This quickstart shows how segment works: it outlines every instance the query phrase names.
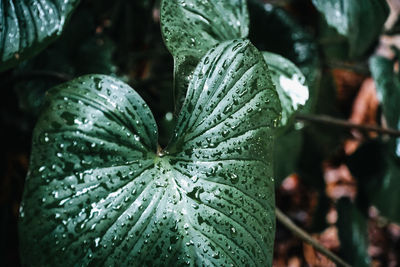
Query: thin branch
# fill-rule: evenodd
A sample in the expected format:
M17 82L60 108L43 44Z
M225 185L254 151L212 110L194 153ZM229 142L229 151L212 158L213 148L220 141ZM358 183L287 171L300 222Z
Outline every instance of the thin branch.
M325 66L331 69L333 69L335 68L348 70L362 75L370 75L370 71L367 64L363 63L356 63L337 61L329 61L325 63Z
M295 116L297 121L310 122L338 127L349 129L355 129L366 132L375 132L379 134L386 134L395 137L400 137L400 131L393 129L387 128L383 128L378 126L358 124L352 123L346 120L339 119L324 115L308 115L300 114Z
M333 262L339 266L347 267L351 267L351 265L347 263L343 260L330 251L324 247L316 240L307 233L292 222L290 218L285 215L280 209L276 208L275 211L277 220L289 229L294 235L298 237L305 242L309 244L332 261Z

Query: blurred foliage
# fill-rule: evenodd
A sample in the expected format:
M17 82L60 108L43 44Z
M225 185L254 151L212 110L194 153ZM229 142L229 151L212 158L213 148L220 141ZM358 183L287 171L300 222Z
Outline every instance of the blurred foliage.
M370 266L370 259L368 255L368 247L367 224L367 217L363 214L360 211L347 197L339 200L337 207L338 211L338 221L337 223L339 231L339 236L341 243L341 249L344 259L351 264L356 267Z
M16 226L16 220L30 153L32 130L40 110L44 94L50 88L82 74L101 73L118 77L132 86L147 102L154 114L158 124L161 145L165 147L170 137L175 121L173 87L173 59L164 45L159 24L160 2L155 0L138 1L122 0L110 1L82 0L70 19L62 36L35 57L23 62L13 69L0 73L0 83L4 94L1 100L0 114L2 155L1 160L0 196L0 225L2 240L0 244L0 261L9 266L19 266ZM275 168L278 206L288 213L294 221L309 231L321 232L329 225L337 225L341 246L339 255L357 266L364 266L368 259L387 265L398 264L399 256L393 256L390 251L400 247L400 238L389 231L389 224L379 224L382 216L390 222L400 223L400 196L397 192L400 187L400 164L399 155L400 139L387 136L373 137L364 133L357 134L331 125L321 125L302 121L294 124L277 139L275 149ZM337 69L358 73L362 70L362 79L371 74L376 83L381 107L375 115L379 126L399 129L399 112L400 84L397 58L389 59L374 55L387 13L384 1L376 1L376 9L373 1L322 1L300 0L275 1L247 0L250 17L250 39L258 49L278 54L292 61L303 73L310 88L310 98L304 111L314 116L323 114L346 120L354 106L354 98L360 86L353 84L345 88L338 82ZM327 182L324 166L328 163L337 166L345 163L356 182L357 190L355 200L332 199L326 195ZM306 264L301 243L278 225L275 249L276 262L283 262L286 266L291 258L296 257ZM328 3L338 2L347 6L340 15L347 18L336 22L348 23L341 28L331 20L335 8L323 8ZM349 155L344 150L345 141L355 140L361 144ZM328 221L332 208L337 212L337 224ZM373 245L379 247L381 252L373 254L365 252ZM372 205L378 209L378 215L370 215ZM396 25L388 32L397 34ZM369 223L374 225L372 230L368 228Z
M344 59L348 58L352 59L362 57L371 47L383 30L383 26L389 14L389 9L385 0L355 0L351 1L343 0L312 0L313 4L321 13L321 35L327 43L328 48L326 50L328 57L336 57Z

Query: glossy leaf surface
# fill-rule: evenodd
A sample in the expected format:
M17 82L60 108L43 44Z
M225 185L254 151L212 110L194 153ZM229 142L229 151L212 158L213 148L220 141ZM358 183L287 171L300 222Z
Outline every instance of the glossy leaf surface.
M306 110L310 110L317 100L319 85L318 87L320 73L319 66L320 65L318 49L317 45L312 35L304 28L285 10L267 3L263 4L258 0L249 0L248 5L250 17L250 30L249 37L253 44L261 51L266 51L281 55L292 62L299 68L306 78L306 82L310 90L310 100L306 105Z
M299 69L289 60L279 55L268 52L263 52L263 56L271 72L271 77L276 87L280 99L282 110L282 117L280 125L285 127L291 119L292 116L305 105L309 97L309 90L307 85L306 87L306 79Z
M336 29L338 33L344 36L348 39L349 51L349 56L352 58L362 56L371 46L381 32L384 24L389 14L389 9L385 0L354 0L350 1L346 0L314 0L312 1L315 6L323 15L328 25L329 25Z
M60 35L69 16L75 7L79 2L79 0L57 0L53 1L47 0L6 0L1 2L0 7L0 71L14 66L21 60L25 59L37 53Z
M282 110L282 115L279 132L274 149L275 166L274 171L276 186L280 185L284 178L296 171L298 158L300 154L302 143L302 135L301 131L295 129L292 124L295 113L302 109L308 100L309 96L309 90L306 84L306 79L299 69L289 60L279 55L268 52L263 52L263 56L270 70L273 83L274 83L280 99Z
M217 0L213 1L195 0L163 0L161 8L161 28L166 46L173 56L175 61L175 91L178 109L180 107L185 97L188 84L195 68L200 60L207 52L211 48L220 42L247 37L249 20L248 16L246 0Z
M274 126L279 124L280 109L279 100L268 74L268 69L260 53L247 41L236 40L223 43L208 53L197 66L170 145L161 153L157 148L157 128L151 112L139 95L126 85L108 76L85 76L51 90L47 98L47 103L34 132L32 157L21 209L20 231L22 254L29 265L120 265L141 266L145 265L166 266L196 265L217 266L240 265L265 266L271 264L275 225L274 210L274 189L272 175L272 149Z

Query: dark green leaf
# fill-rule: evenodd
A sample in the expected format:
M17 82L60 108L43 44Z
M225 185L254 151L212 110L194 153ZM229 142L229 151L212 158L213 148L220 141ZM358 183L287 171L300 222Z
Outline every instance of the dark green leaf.
M177 107L180 108L186 94L187 87L194 70L201 58L205 55L208 50L217 44L224 41L247 37L248 33L248 16L246 0L218 0L214 1L194 0L163 0L161 8L161 26L162 32L166 46L173 56L175 61L175 95Z
M111 75L115 75L117 68L114 63L113 56L116 49L115 45L105 34L96 34L95 18L93 14L88 11L88 9L81 5L74 13L71 19L71 23L67 25L62 36L46 49L36 56L20 64L14 71L16 81L15 86L19 99L20 108L29 116L36 118L43 103L45 92L51 88L66 81L53 76L45 74L47 73L58 74L61 76L73 77L93 73Z
M303 143L303 135L302 131L291 128L290 129L277 137L275 142L274 149L274 169L275 185L278 187L285 178L291 174L297 171L299 156L301 156L301 150Z
M79 0L57 0L53 1L47 0L6 0L1 2L0 7L0 71L14 66L20 61L36 54L56 38L61 35L64 25L72 11L79 2Z
M250 29L249 38L260 51L266 51L278 54L288 59L292 62L299 68L306 78L306 83L309 87L310 101L307 102L305 110L311 110L317 101L319 77L320 76L318 51L316 43L312 35L305 30L291 15L281 8L275 7L270 4L262 4L257 0L249 0L248 3L250 18Z
M275 161L274 172L277 187L288 175L296 171L298 158L300 154L302 143L302 132L294 129L292 124L295 113L303 108L309 96L309 92L308 88L305 84L305 77L295 65L287 59L275 54L268 52L263 52L263 56L268 66L271 73L271 78L274 83L280 99L282 110L282 116L280 125L279 134L274 147L274 157Z
M399 159L400 155L400 138L391 138L387 145L387 168L383 177L378 177L382 180L379 187L375 187L371 192L370 198L371 198L373 204L377 206L382 215L396 222L400 222L400 196L396 191L400 186L400 163ZM370 59L370 69L377 87L378 97L381 102L383 112L389 127L395 129L399 129L400 115L398 104L400 101L400 78L394 70L394 64L395 62L379 56L375 56Z
M396 223L400 223L400 196L397 189L400 188L400 164L398 160L393 157L393 143L384 143L375 141L362 145L348 160L348 165L352 173L357 180L358 184L357 203L366 213L371 204L378 208L380 215Z
M388 152L388 144L385 143L379 138L373 140L364 142L354 153L347 157L346 164L351 172L352 176L357 179L357 196L356 200L358 208L366 214L372 203L374 197L382 186L383 178L386 174L388 167L388 159L392 156Z
M354 0L350 1L346 0L313 0L313 3L318 10L322 13L328 25L329 25L336 29L338 33L346 37L348 41L350 58L359 57L365 53L377 39L389 14L389 9L386 0Z
M66 47L63 42L64 38L60 39L61 43L57 43L36 57L19 66L15 72L16 77L29 77L26 79L18 79L15 89L16 88L19 98L21 109L30 115L36 117L40 108L43 103L44 95L47 90L63 82L63 80L46 74L49 73L71 76L71 77L86 74L94 73L114 75L117 67L112 62L112 55L115 49L114 45L111 40L105 37L90 37L81 41L81 45L77 47ZM29 75L37 73L38 75L30 77Z
M151 112L139 95L126 85L108 76L85 76L49 91L45 108L35 128L30 168L20 213L20 232L22 254L27 265L87 265L156 266L241 265L264 266L271 265L275 223L274 212L274 190L272 174L272 154L273 136L280 114L279 100L268 74L268 70L261 54L247 41L234 40L220 45L206 54L194 72L172 141L165 151L157 150L157 128Z
M337 206L338 214L338 220L337 224L338 228L341 249L341 253L344 259L349 262L352 266L359 267L366 267L370 266L370 259L368 253L368 230L367 219L351 201L347 199L340 199Z
M283 127L287 125L293 118L296 112L300 110L306 103L309 97L309 92L308 87L304 84L306 83L304 75L301 72L294 64L284 57L268 52L263 52L263 56L271 72L271 77L276 87L282 107L282 116L280 125Z
M330 158L340 149L346 136L346 131L341 128L318 124L304 122L305 126L302 130L303 134L303 145L300 158L299 159L299 174L304 182L309 186L316 187L320 190L325 190L322 166L325 159ZM336 87L330 72L324 72L321 79L321 90L315 106L315 114L324 114L338 118L344 117L338 108L333 99L336 99Z
M396 223L400 223L400 195L398 191L400 187L400 163L392 158L388 158L388 168L386 173L382 179L383 179L381 183L383 185L379 188L375 188L374 195L372 195L372 202L379 210L381 215Z
M399 129L400 115L400 111L398 108L398 103L400 103L400 78L394 71L394 62L383 57L379 56L375 56L370 58L370 67L371 73L376 83L378 97L382 105L383 111L387 121L389 127L395 129Z

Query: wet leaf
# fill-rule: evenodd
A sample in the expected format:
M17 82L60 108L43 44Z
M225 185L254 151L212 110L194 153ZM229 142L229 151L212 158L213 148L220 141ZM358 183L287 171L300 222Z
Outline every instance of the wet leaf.
M34 55L40 51L56 38L61 35L64 26L74 8L79 2L79 0L58 0L54 1L46 0L20 0L16 1L6 0L0 6L0 71L7 69L16 65L18 62Z
M306 79L299 69L289 60L276 54L268 52L263 52L263 56L271 72L271 77L276 87L282 107L282 117L280 126L284 127L290 122L297 111L301 110L309 99L309 92L308 87L306 84Z
M348 46L348 56L352 58L362 57L365 53L377 39L383 28L385 22L389 14L389 9L385 0L355 0L351 1L343 0L314 0L312 1L315 6L323 15L328 25L332 27L341 35L347 38Z
M310 100L306 102L305 112L311 110L317 98L317 86L319 78L319 60L317 47L312 36L289 14L284 9L276 7L270 4L263 4L257 0L250 0L248 3L250 18L250 30L249 37L256 47L262 51L266 51L276 54L274 64L268 64L271 71L278 68L277 64L280 60L279 55L294 63L288 64L294 73L298 73L298 69L304 74L305 82L309 89L309 96ZM303 141L302 132L296 130L292 128L281 130L274 147L275 159L275 171L276 185L279 186L280 182L288 175L297 170L298 161ZM294 111L289 99L284 94L280 93L281 102L283 102L282 124L289 119L287 115L288 112ZM277 86L280 84L278 75L274 82ZM293 78L289 74L287 78Z
M98 75L85 76L53 89L48 93L46 105L35 129L31 162L20 212L20 231L22 255L28 265L154 265L158 266L207 265L240 265L265 266L271 264L275 225L274 210L274 188L272 174L272 153L273 135L280 113L279 99L268 74L268 70L260 52L247 41L235 40L223 43L206 54L195 70L172 140L167 148L160 152L157 148L157 127L152 114L140 96L125 84L111 77Z
M163 0L161 8L161 26L162 32L166 46L173 56L175 61L174 67L175 77L175 92L176 104L179 111L186 94L186 90L194 70L200 60L207 52L211 48L217 44L224 41L247 37L248 33L248 16L246 0L211 1L199 0Z
M307 102L305 110L312 110L316 103L318 94L318 88L320 73L319 67L320 63L317 45L312 35L308 32L287 12L283 9L269 4L263 4L257 0L249 0L248 3L250 18L250 29L249 38L260 51L266 51L281 55L291 61L299 68L306 78L306 83L309 87L310 100Z
M14 72L16 83L14 87L17 93L19 102L19 107L25 112L27 116L36 119L44 100L44 96L47 90L66 81L50 75L44 75L46 73L58 74L65 77L76 77L87 74L97 73L115 76L117 68L113 59L116 49L115 43L106 35L102 34L96 34L96 25L94 15L85 7L81 5L74 13L69 24L65 28L63 35L50 46L33 58L25 61L15 68ZM31 74L37 72L44 74L38 77ZM25 79L17 78L18 77L30 77Z
M90 37L81 41L81 46L67 49L64 45L56 45L49 48L38 56L17 67L15 73L22 76L39 70L45 72L67 74L72 77L85 74L96 73L102 74L115 75L116 67L112 60L112 55L115 50L115 47L111 40L105 37ZM30 116L37 117L44 100L44 96L47 90L63 82L62 80L51 76L47 77L45 75L39 78L36 77L25 80L21 79L15 87L18 95L20 108Z

